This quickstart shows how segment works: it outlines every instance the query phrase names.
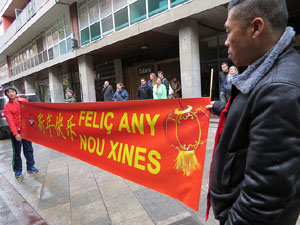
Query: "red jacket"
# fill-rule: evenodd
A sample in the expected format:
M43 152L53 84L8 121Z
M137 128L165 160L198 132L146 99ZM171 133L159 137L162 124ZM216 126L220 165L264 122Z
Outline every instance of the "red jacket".
M5 115L11 131L12 132L14 136L18 134L18 130L20 130L21 126L21 119L20 108L21 104L20 101L16 100L18 101L9 101L4 107L4 113ZM24 100L26 101L25 98Z

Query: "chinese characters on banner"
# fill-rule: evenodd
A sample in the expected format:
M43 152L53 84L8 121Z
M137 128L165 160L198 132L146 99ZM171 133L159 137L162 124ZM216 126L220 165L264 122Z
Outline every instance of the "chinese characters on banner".
M194 210L198 210L206 146L209 121L209 112L204 107L210 103L210 98L194 98L192 99L179 99L112 102L84 103L38 103L24 102L21 107L22 119L22 134L24 138L43 145L84 161L107 171L172 197L181 201Z

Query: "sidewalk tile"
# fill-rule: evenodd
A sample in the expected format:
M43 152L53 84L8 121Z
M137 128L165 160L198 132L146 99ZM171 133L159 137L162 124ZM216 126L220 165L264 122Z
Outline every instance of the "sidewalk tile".
M46 179L46 181L42 190L40 202L38 206L39 210L42 210L54 207L57 205L59 205L67 203L70 201L69 196L69 191L68 174L58 174L48 173Z
M139 201L134 201L131 199L130 201L124 202L120 202L120 204L108 205L109 204L106 205L107 207L108 212L113 224L117 224L122 222L126 222L126 221L140 216L144 216L147 215L145 211L142 206L137 202Z
M188 217L191 217L191 214L189 212L186 212L182 213L172 217L169 217L168 219L160 221L157 222L156 225L168 225L175 222L179 220L182 220Z
M40 215L51 225L71 225L70 205L70 204L71 203L65 203L67 204L59 205L54 206L56 207L49 208L45 210L39 211Z
M143 216L134 217L136 218L129 219L125 221L123 221L117 224L113 224L116 225L155 225L154 223L148 215L141 215Z
M186 212L186 211L182 205L177 201L169 197L149 189L141 189L134 192L137 198L145 209L151 218L156 222L164 220L182 213Z
M99 188L91 190L85 191L75 194L71 194L70 199L71 197L71 203L72 209L79 208L77 207L81 208L84 206L89 205L93 203L101 201L102 203L102 198L98 189Z
M72 225L79 224L79 225L94 224L110 224L110 223L106 209L102 201L97 201L99 202L93 202L93 203L74 208L73 206L71 207L72 221Z

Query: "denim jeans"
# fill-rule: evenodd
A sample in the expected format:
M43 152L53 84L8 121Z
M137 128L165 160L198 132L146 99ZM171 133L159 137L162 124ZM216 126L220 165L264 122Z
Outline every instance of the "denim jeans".
M33 154L33 150L32 143L29 141L24 139L20 142L16 140L12 133L11 132L11 136L13 151L13 159L12 164L14 172L20 171L21 173L22 171L22 166L21 149L23 144L23 153L25 157L26 160L27 170L31 170L33 166L34 168L35 163Z

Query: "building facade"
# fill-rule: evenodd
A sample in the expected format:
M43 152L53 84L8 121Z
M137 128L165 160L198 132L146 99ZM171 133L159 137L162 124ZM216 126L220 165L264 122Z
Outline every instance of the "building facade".
M175 77L182 83L182 97L192 97L209 96L210 92L209 88L212 68L214 69L213 98L218 98L218 73L221 62L227 61L227 50L224 45L226 37L224 26L226 20L228 0L216 0L212 1L196 0L30 0L5 0L0 2L0 86L14 85L20 93L37 93L44 102L64 102L66 90L70 89L74 90L78 101L87 102L103 101L102 89L104 81L108 80L115 89L115 84L119 82L124 83L131 99L137 99L137 91L142 77L148 79L151 72L163 71L168 81ZM287 0L290 15L289 24L295 27L297 34L300 33L299 25L300 5L298 0ZM299 49L300 41L299 34L294 46Z

